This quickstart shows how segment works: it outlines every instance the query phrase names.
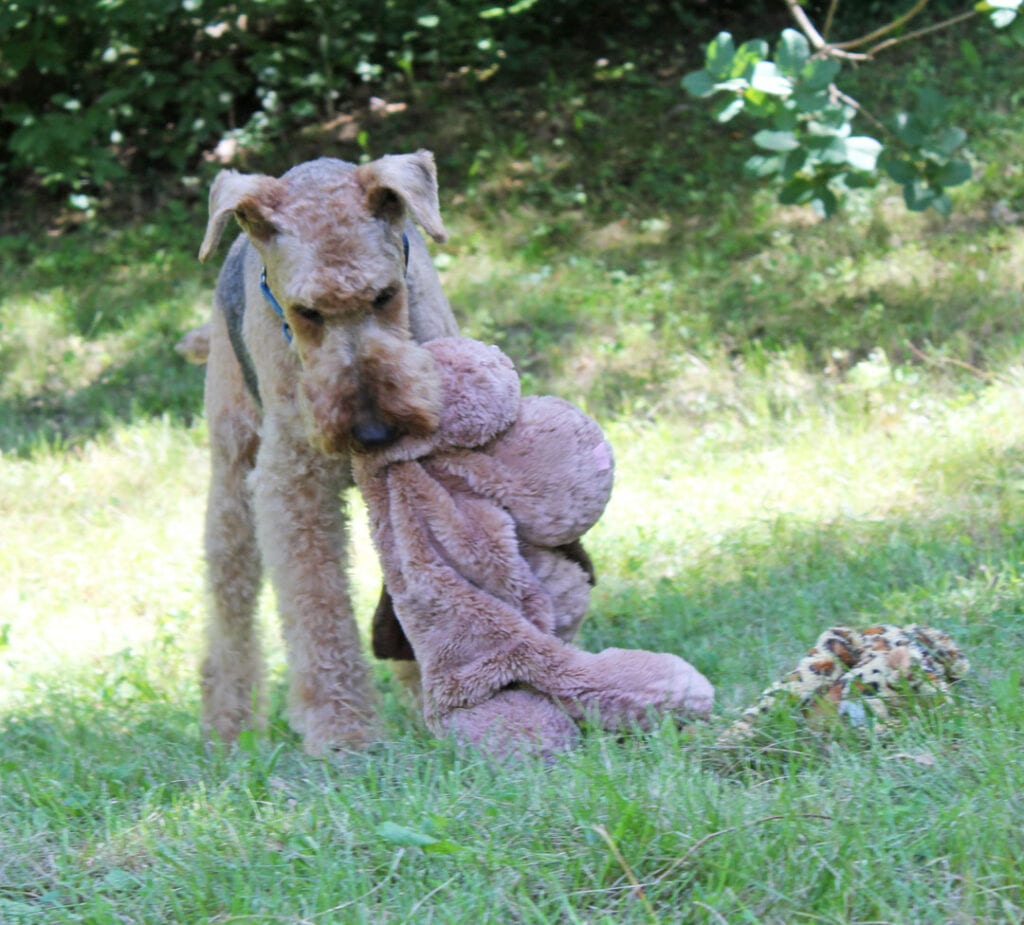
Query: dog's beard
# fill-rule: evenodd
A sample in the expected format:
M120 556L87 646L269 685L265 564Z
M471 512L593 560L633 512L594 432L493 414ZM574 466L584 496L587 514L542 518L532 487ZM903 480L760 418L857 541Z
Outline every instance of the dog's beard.
M342 455L362 446L359 439L371 434L376 445L386 445L404 436L425 437L436 431L440 422L443 392L440 377L433 357L413 342L377 337L366 344L354 368L330 379L318 374L318 366L309 367L303 374L299 391L299 402L311 446L328 455Z

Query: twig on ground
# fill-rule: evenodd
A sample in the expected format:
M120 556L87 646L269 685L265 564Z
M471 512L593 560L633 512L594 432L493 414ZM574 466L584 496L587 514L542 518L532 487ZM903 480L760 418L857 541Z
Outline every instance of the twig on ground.
M681 857L676 860L652 881L652 884L658 884L674 871L685 864L694 854L715 838L746 828L784 819L805 818L823 819L832 822L832 817L826 814L808 813L799 813L797 814L775 815L762 818L707 834L694 843Z
M980 379L987 382L998 381L998 377L966 362L952 357L944 357L938 358L929 356L908 340L904 340L904 345L916 358L929 365L938 367L951 365L964 369Z
M705 910L715 918L715 920L723 925L729 925L728 921L719 912L708 905L702 902L694 900L692 904Z
M652 920L656 920L655 912L639 880L605 827L601 825L596 825L592 828L605 842L623 870L632 887L633 893L641 902Z

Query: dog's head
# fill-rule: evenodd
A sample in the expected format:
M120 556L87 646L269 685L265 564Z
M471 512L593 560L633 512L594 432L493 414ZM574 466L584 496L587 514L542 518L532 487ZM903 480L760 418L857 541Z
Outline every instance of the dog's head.
M297 392L313 444L327 453L343 453L355 447L384 445L405 434L426 435L438 427L441 399L440 381L432 357L417 344L411 332L406 266L408 257L406 231L411 217L437 242L447 238L438 206L436 173L432 153L422 150L412 154L387 156L357 167L338 160L322 159L302 164L278 178L222 170L211 188L209 221L199 256L202 261L210 257L231 217L235 217L264 261L267 284L283 311L302 367Z

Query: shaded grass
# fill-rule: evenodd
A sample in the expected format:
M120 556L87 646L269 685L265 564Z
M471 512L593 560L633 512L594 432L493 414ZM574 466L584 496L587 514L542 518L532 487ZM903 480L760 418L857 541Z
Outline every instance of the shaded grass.
M529 765L498 771L437 745L401 737L369 756L341 759L333 766L300 758L290 746L261 746L227 758L200 755L193 737L173 733L189 722L181 708L138 709L138 696L122 704L128 718L55 696L62 719L7 721L4 739L29 760L5 773L4 913L10 921L271 921L475 921L792 921L806 913L826 921L1013 920L1020 914L1020 764L996 764L992 756L1020 738L1021 692L1009 690L998 701L974 708L969 722L958 716L915 722L885 743L819 749L795 738L757 769L724 776L707 770L713 747L681 741L671 729L643 739L592 737L580 751L551 767Z
M202 409L202 377L171 349L186 329L205 320L215 268L202 271L194 256L199 214L173 201L148 220L116 228L80 228L58 237L29 236L4 239L0 254L0 269L6 284L0 304L0 452L24 455L49 446L72 448L122 422L165 416L190 424Z

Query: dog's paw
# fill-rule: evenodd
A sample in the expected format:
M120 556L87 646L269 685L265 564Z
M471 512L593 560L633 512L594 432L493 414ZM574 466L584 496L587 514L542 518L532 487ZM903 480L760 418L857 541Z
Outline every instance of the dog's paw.
M314 757L325 757L340 752L364 750L382 742L382 731L374 714L367 710L338 709L335 704L333 708L309 709L299 716L293 708L290 718L293 729L300 734L305 753Z

